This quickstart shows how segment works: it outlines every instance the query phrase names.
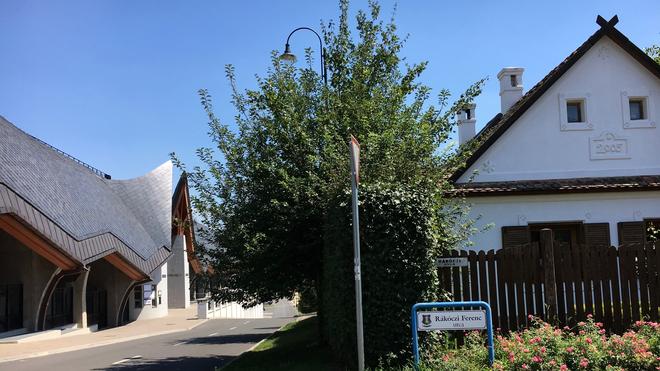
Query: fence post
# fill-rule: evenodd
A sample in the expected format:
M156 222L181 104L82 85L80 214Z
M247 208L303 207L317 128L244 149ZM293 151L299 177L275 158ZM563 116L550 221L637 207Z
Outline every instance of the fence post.
M557 313L557 298L556 285L553 242L554 240L552 230L547 228L540 231L540 247L542 251L543 257L544 283L544 292L546 308L546 320L550 323L556 323Z

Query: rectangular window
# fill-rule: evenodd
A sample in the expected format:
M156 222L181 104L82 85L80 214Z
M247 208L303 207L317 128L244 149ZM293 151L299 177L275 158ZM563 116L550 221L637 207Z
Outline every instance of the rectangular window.
M531 240L533 242L540 242L540 230L547 228L552 230L555 243L562 248L572 248L576 246L581 238L582 227L582 223L578 222L559 222L555 223L530 224Z
M630 98L629 102L630 116L630 120L642 120L646 119L645 112L645 104L644 99L640 98Z
M566 105L567 121L569 123L579 123L584 122L583 113L583 101L567 101Z
M142 308L142 299L143 301L142 294L142 287L143 286L139 285L134 288L134 308Z
M517 80L517 76L515 75L511 75L510 78L511 87L517 87L518 83Z
M157 291L156 290L156 285L151 285L151 290L152 294L151 295L151 304L153 308L157 307L157 302L156 295L155 295Z

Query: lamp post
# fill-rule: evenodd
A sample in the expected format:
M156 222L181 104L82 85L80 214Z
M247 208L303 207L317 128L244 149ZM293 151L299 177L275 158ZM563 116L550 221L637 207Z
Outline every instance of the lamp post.
M300 27L293 30L288 36L286 41L285 48L284 52L279 56L280 60L294 62L298 59L296 57L291 51L289 42L292 35L296 32L300 30L307 30L313 32L317 37L319 41L321 57L320 59L321 67L321 75L323 79L325 85L327 85L327 72L325 60L326 54L321 37L317 32L312 29L308 27Z

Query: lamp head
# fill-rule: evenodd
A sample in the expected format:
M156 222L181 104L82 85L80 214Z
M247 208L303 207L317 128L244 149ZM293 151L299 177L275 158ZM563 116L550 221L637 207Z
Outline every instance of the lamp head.
M287 43L285 46L285 50L284 51L279 57L280 60L289 62L294 63L295 63L297 59L295 55L291 52L290 47L291 46Z

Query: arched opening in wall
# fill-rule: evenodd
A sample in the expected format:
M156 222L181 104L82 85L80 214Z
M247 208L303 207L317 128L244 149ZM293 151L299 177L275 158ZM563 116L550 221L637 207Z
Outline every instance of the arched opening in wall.
M131 286L133 281L125 274L105 259L99 259L89 264L89 275L86 290L86 305L88 324L91 326L96 325L99 329L109 327L113 327L122 324L122 313L123 309L122 304L126 290Z
M0 228L0 334L7 336L16 333L38 330L35 319L42 297L51 277L58 267L42 257L33 250L21 242L8 232Z

